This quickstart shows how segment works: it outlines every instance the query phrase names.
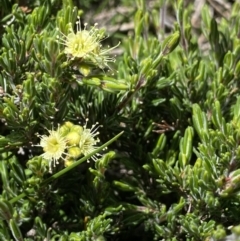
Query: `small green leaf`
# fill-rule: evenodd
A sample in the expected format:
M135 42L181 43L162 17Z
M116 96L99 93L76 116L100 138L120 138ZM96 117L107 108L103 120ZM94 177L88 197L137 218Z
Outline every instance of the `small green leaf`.
M11 219L9 223L9 226L11 230L12 234L14 237L16 241L23 241L22 233L21 232L15 220L13 219Z
M176 32L169 36L165 39L162 45L162 55L166 55L170 53L178 46L180 39L180 33L181 32L177 31Z
M0 200L0 216L3 220L7 220L8 221L12 218L13 214L14 211L12 206L11 203L6 200Z

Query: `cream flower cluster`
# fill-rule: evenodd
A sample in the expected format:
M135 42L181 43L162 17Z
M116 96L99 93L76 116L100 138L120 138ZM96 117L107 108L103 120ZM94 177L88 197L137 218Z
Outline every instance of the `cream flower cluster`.
M93 125L91 129L86 128L86 126L75 125L70 122L66 122L56 130L49 131L49 135L44 135L40 136L40 142L39 146L43 148L44 153L42 155L43 158L49 161L49 169L51 173L53 167L54 167L58 164L60 159L64 160L66 166L71 164L74 161L81 156L85 156L89 154L97 148L96 144L100 141L96 136L100 133L97 130L97 124ZM95 156L92 158L96 160Z
M84 24L84 29L81 28L81 24L80 19L76 22L77 29L76 34L71 26L69 33L65 36L62 32L58 38L59 42L65 46L64 52L72 59L77 59L83 61L92 63L96 65L101 68L108 67L108 62L115 62L115 58L109 57L109 52L116 48L119 44L111 48L103 48L101 43L105 38L102 31L97 28L97 23L88 30L87 29L87 24Z

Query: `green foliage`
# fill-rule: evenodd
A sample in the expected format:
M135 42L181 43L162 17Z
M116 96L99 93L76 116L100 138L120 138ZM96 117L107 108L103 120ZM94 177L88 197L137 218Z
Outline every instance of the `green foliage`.
M120 1L119 6L129 8L127 15L117 14L109 20L112 25L129 21L134 26L127 34L119 30L106 39L99 38L108 34L109 29L81 26L81 31L91 33L85 40L93 55L80 57L66 51L69 33L80 15L82 22L89 13L94 20L93 8L96 1L84 1L81 7L77 1L62 1L62 5L57 1L26 1L26 7L3 0L0 4L1 27L0 58L0 173L2 187L0 197L0 240L7 240L134 240L185 240L189 241L239 239L240 177L240 107L239 86L240 63L239 16L240 4L236 1L232 6L229 17L213 16L212 5L205 4L201 10L198 28L191 22L195 6L177 0L175 4L162 1L153 1L153 5L147 7L147 1L140 0L130 6L128 1ZM64 156L49 174L49 160L44 159L39 137L46 135L69 121L80 126L99 125L100 146L94 152L67 163L68 155ZM159 18L159 12L164 15L166 9L174 20L170 29L165 28L163 18ZM99 7L104 15L109 5L104 0ZM110 50L119 50L114 64ZM95 48L96 42L87 41L93 36L102 44ZM102 154L95 162L90 159L94 154Z

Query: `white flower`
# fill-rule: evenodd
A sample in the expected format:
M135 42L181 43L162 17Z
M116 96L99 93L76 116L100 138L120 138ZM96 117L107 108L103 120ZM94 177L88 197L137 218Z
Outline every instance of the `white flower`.
M85 124L84 128L83 126L83 130L81 134L81 138L79 144L79 148L81 149L81 153L85 156L89 154L98 148L99 147L95 145L99 142L99 139L94 137L100 133L98 132L97 131L98 127L96 128L95 128L98 123L94 124L91 129L87 129ZM97 159L96 156L91 157L95 160Z
M73 30L74 29L70 28L69 34L65 35L61 32L62 38L58 36L58 38L63 45L65 45L65 49L64 52L72 59L76 58L85 60L94 64L102 68L108 66L108 62L115 62L114 58L108 56L109 52L118 46L119 44L111 48L103 49L101 43L101 41L105 38L102 33L102 31L98 29L96 24L89 29L91 30L87 30L87 25L85 22L83 31L81 28L81 24L80 19L76 22L77 28L76 34Z
M40 145L43 149L44 153L42 155L43 158L49 161L50 173L51 171L51 166L53 161L53 167L55 167L57 163L58 165L58 160L63 157L66 153L65 154L65 150L67 147L67 142L58 129L57 131L52 130L50 131L48 137L47 135L39 136L41 140L40 141Z

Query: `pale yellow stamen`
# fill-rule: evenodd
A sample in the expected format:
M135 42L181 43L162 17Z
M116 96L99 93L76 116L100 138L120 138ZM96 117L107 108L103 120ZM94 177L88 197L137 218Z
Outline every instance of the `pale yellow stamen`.
M81 149L81 153L85 156L91 153L92 152L97 149L97 147L96 145L99 141L99 139L94 137L99 134L99 132L97 132L97 130L99 126L96 128L95 127L99 124L97 123L94 125L93 125L91 129L87 129L85 124L83 131L81 135L81 138L79 144L79 148ZM92 159L97 160L96 156L93 156Z

